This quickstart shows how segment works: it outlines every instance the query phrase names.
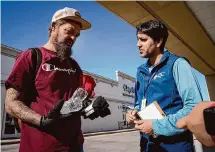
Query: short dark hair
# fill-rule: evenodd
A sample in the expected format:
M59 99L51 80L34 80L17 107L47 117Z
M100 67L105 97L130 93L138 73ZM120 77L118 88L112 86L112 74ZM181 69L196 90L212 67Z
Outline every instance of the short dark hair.
M138 32L144 33L145 34L152 38L154 41L158 41L162 39L163 39L163 41L160 47L160 50L163 51L164 51L165 44L167 40L168 36L168 32L167 28L164 24L159 21L154 19L155 20L150 20L144 23L141 23L136 26L137 32L136 34L138 34Z

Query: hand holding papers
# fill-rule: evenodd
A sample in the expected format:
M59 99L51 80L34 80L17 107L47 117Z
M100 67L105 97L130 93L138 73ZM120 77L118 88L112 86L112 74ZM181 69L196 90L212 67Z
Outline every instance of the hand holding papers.
M134 121L135 125L135 128L141 132L145 134L147 134L154 137L155 139L156 137L156 135L154 135L152 123L153 120L157 119L161 119L165 118L165 115L161 108L157 102L158 101L154 101L154 102L150 104L143 109L137 113L138 117L142 120L138 120Z
M150 120L157 119L161 119L165 118L165 115L163 111L157 102L158 101L154 101L154 102L145 107L145 108L137 113L141 120Z

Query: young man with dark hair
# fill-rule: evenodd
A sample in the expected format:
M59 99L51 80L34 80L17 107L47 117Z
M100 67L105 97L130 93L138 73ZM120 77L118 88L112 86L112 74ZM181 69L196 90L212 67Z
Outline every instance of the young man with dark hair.
M33 59L33 54L31 50L23 51L18 57L11 73L5 84L7 89L5 103L6 111L12 116L22 121L21 128L20 152L54 152L58 151L63 152L82 152L84 139L81 129L81 112L79 111L71 113L64 113L60 112L63 108L64 102L67 102L72 96L76 89L83 86L83 73L77 62L71 56L71 49L77 38L79 37L81 30L85 30L90 28L91 24L87 21L83 19L78 11L72 8L67 8L67 7L56 12L53 16L49 30L49 41L43 46L38 48L41 55L41 64L36 73L35 71ZM90 97L93 93L93 89L95 86L95 82L88 84L89 78L85 76L84 85L87 85L87 90ZM98 105L107 106L106 101L102 99L104 103L96 105L97 111L101 109L107 109ZM102 111L102 118L106 115ZM92 107L94 107L96 99L93 103Z
M185 58L174 55L164 48L168 37L168 31L165 25L156 20L151 20L137 25L137 45L139 49L141 58L148 58L148 60L137 69L135 96L135 110L128 111L126 118L128 123L134 123L136 128L141 132L141 139L140 144L141 148L141 152L152 152L156 151L161 152L193 152L193 141L192 134L187 130L177 128L176 124L177 120L190 113L194 106L202 100L197 81L190 65ZM159 105L164 112L166 116L164 119L154 120L137 120L137 112L154 101L157 101Z

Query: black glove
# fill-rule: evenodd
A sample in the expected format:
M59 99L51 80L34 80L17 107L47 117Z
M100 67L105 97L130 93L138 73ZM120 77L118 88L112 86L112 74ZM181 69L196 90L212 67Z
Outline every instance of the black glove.
M88 116L86 116L86 112L85 109L92 104L92 100L87 99L83 101L83 108L81 112L81 114L83 117L85 119L90 118L88 119L94 120L94 119L99 117L99 113L98 112L94 112Z
M100 115L103 118L104 117L111 114L111 113L108 107L109 107L109 105L105 99L101 96L99 96L99 98L98 96L94 102L92 102L92 101L88 99L83 102L84 108L82 111L82 115L83 115L85 119L88 118L92 120L99 117ZM90 115L89 113L90 111Z
M100 117L102 117L102 118L106 116L111 114L111 113L108 107L109 107L109 105L105 99L103 98L105 97L100 96L98 97L97 97L95 101L94 101L92 106L96 112L97 110L98 112Z
M111 113L109 109L110 108L106 108L99 111L100 118L101 116L102 118L108 115L111 115Z
M88 116L84 115L83 114L84 119L90 118L89 119L93 120L99 117L99 113L98 112L94 112Z
M99 110L109 107L109 105L105 99L103 98L105 97L99 96L98 96L94 102L93 105L94 110L95 109L99 109L97 110L101 109Z
M83 105L82 114L84 114L83 111L84 113L84 109L88 107L92 102L92 100L91 100L87 98L87 100L86 98L83 102Z
M39 129L43 130L41 131L49 132L49 133L53 131L55 128L56 130L56 126L58 126L62 120L65 120L70 118L73 113L67 114L63 114L65 115L60 114L60 111L64 103L64 100L60 100L54 107L55 108L51 109L47 116L42 116L40 120L40 124Z

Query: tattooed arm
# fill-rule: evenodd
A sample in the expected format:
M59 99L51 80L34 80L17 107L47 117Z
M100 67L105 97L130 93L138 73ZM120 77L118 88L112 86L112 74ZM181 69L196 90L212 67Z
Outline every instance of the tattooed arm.
M12 88L9 88L6 93L5 106L6 110L10 115L27 123L32 124L37 126L41 125L40 124L41 115L38 114L31 109L22 102L18 97L20 93L16 90Z

